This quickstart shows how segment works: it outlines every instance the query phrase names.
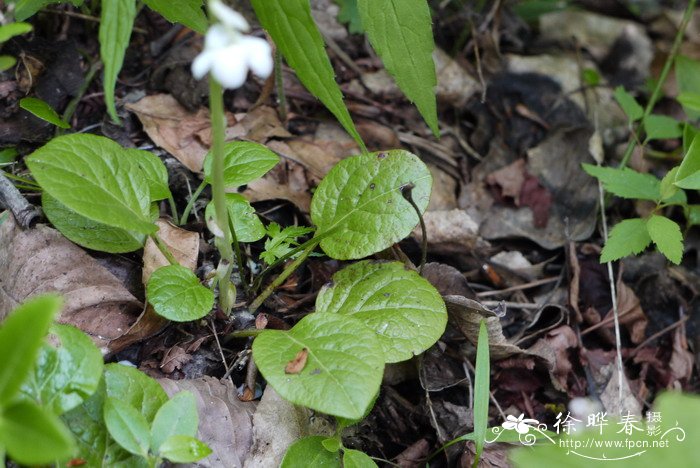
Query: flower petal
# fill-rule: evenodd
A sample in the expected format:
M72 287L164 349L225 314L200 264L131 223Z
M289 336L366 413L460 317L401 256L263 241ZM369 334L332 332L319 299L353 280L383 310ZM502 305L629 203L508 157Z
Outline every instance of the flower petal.
M221 0L210 0L209 4L209 8L213 15L222 23L226 26L246 33L250 28L248 23L244 17L239 13L225 5Z
M212 74L217 81L226 89L235 89L241 87L244 83L247 77L248 70L245 53L239 45L233 45L224 49L217 51L212 70Z
M274 65L272 57L272 48L266 40L259 38L250 36L246 36L240 39L241 48L245 50L248 65L255 75L261 78L266 78L272 73Z
M516 428L517 427L517 423L511 421L507 421L503 423L502 422L502 427L507 430L512 430Z
M216 50L224 48L235 42L235 37L238 33L232 32L221 24L217 24L210 27L205 36L205 50Z
M192 64L191 70L193 75L197 80L201 79L209 72L212 67L214 58L214 54L209 51L203 51L196 57Z
M516 427L516 431L520 434L526 434L529 432L530 426L529 426L525 424L517 424Z

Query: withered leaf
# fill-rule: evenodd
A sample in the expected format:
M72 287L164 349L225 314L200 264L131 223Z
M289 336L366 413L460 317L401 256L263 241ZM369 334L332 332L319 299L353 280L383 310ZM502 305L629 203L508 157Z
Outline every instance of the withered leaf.
M286 364L285 369L285 373L290 374L297 374L301 372L304 368L306 364L308 356L308 348L304 348L299 351L293 359Z

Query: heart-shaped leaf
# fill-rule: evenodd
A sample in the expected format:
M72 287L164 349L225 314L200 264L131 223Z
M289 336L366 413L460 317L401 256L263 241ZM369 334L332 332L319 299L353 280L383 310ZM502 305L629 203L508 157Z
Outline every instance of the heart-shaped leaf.
M227 193L225 198L230 220L233 224L235 230L237 242L254 242L260 240L265 234L265 228L251 205L246 198L239 194L233 193ZM208 223L210 219L215 219L215 207L213 201L207 205L205 212L205 218Z
M422 214L428 206L432 184L432 177L427 167L418 157L404 150L394 150L354 156L341 161L328 173L316 190L311 205L311 219L318 227L317 236L325 235L320 244L322 248L330 257L343 260L361 258L385 249L407 236L418 223L419 218L411 204L403 197L402 190L410 189L412 198Z
M279 157L273 152L262 145L257 143L240 141L233 141L226 144L224 148L224 176L225 186L229 188L241 186L261 177L276 165L279 161ZM212 158L212 154L210 151L206 156L203 164L203 168L206 180L211 184Z
M140 233L106 225L91 220L67 208L46 192L42 193L42 208L49 221L66 237L76 244L89 249L112 253L123 253L135 251L143 247L146 236Z
M425 279L413 270L406 269L401 262L389 262L362 261L354 264L340 271L333 276L333 282L323 287L317 297L316 306L317 313L334 313L353 317L360 320L375 332L383 348L385 361L391 363L406 360L426 350L438 340L444 331L447 323L447 313L445 305L438 291Z
M106 225L147 234L154 233L158 229L150 220L150 194L148 182L135 160L125 155L125 149L108 138L85 134L74 134L55 138L26 158L26 163L35 178L44 189L66 207L85 217Z
M379 389L384 367L384 358L381 346L373 331L356 319L333 314L320 314L314 313L305 317L289 331L265 330L254 340L253 351L256 364L268 383L286 400L331 415L352 419L361 418L372 404ZM305 365L289 374L289 365L305 349L307 354Z
M153 273L147 285L147 294L148 300L158 314L170 320L181 322L196 320L206 315L211 311L214 301L214 295L211 290L201 285L198 278L191 270L179 265L172 265L160 268Z

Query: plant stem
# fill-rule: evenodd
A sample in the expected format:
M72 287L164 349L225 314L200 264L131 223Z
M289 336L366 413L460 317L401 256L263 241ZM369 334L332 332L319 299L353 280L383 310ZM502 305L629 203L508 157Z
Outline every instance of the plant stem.
M230 276L235 262L225 197L224 164L224 151L225 129L226 123L224 113L223 90L221 85L210 75L209 79L210 89L210 109L212 129L212 179L211 183L215 210L216 223L223 234L223 237L216 237L216 244L220 252L221 257L217 273L219 288L219 303L224 313L228 315L232 309L233 301L229 295L230 287Z
M233 338L243 338L256 337L265 330L259 329L248 329L244 330L237 330L232 332L228 334L228 337Z
M250 286L246 279L244 266L243 259L239 242L235 231L235 227L231 218L229 218L229 225L233 243L236 259L243 288L246 293L250 291Z
M314 250L318 243L310 243L300 256L296 259L286 268L282 272L273 282L269 284L261 294L253 301L249 307L249 312L254 313L272 293L279 286L299 267Z
M172 215L174 223L177 225L180 225L178 216L177 207L174 199L172 193L170 193L168 197L168 200Z
M646 117L650 115L660 95L663 85L666 80L674 61L683 40L684 34L695 8L696 0L690 0L687 7L676 35L673 44L652 94L645 108L642 120L642 123ZM629 142L621 162L618 168L625 168L636 146L637 138L633 129L633 134Z
M151 238L155 243L161 252L166 258L171 265L179 265L179 263L170 251L168 247L156 233L150 235Z
M280 118L284 123L287 119L287 106L282 69L282 58L280 50L276 48L274 56L274 71L275 81Z
M201 183L192 195L191 195L187 205L186 206L180 219L180 225L186 224L187 220L192 209L196 201L206 187L208 183L205 179Z

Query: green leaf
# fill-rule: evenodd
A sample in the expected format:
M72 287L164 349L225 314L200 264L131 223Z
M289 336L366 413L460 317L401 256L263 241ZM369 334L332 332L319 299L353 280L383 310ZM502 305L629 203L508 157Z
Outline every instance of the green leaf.
M331 437L324 439L322 442L323 447L330 452L337 452L340 450L341 446L341 442L338 438L332 437Z
M31 24L22 22L16 22L3 25L0 25L0 43L5 42L13 37L31 32L33 28Z
M439 339L446 327L447 315L445 304L437 290L414 270L406 269L401 262L388 262L362 261L348 266L334 275L332 282L322 288L317 297L316 304L316 313L334 313L353 317L360 320L375 332L382 346L385 361L389 363L404 361L425 351Z
M125 402L117 398L111 397L107 397L104 404L104 421L111 437L123 448L131 453L147 457L150 437L148 423L146 419L137 409Z
M582 164L584 170L590 175L599 179L606 191L618 196L625 198L650 200L657 201L660 197L660 181L652 175L640 173L627 168L620 169L607 167L597 166L589 164Z
M85 134L74 134L55 138L24 160L38 183L52 196L69 209L94 221L111 226L147 234L157 231L157 227L150 219L150 194L147 180L133 158L128 157L125 149L108 138Z
M24 392L41 406L57 415L60 415L78 406L96 391L102 375L104 364L102 354L87 335L75 327L68 325L54 324L50 333L57 339L50 344L45 344L42 349L36 362L34 371L23 387Z
M409 235L419 221L415 210L402 194L402 188L413 185L412 198L422 213L427 208L432 186L432 177L426 165L415 155L403 150L373 153L347 158L338 163L326 176L315 191L311 206L311 218L318 229L316 236L324 235L320 245L330 257L341 260L362 258L385 249Z
M124 151L134 158L138 167L140 167L148 183L151 201L158 201L168 198L171 194L168 183L168 174L167 169L159 157L148 151L133 149L127 149Z
M242 242L254 242L263 238L265 234L265 228L251 205L246 198L239 194L235 193L226 193L226 204L228 211L230 220L234 225L237 241ZM216 219L214 202L212 200L207 206L205 212L205 218L207 221Z
M488 411L490 399L490 377L488 329L485 320L481 318L477 346L477 352L475 368L474 397L474 408L473 412L474 430L474 438L476 450L476 460L480 458L483 451L488 425Z
M343 468L376 468L377 464L368 455L363 452L358 450L348 449L344 449L343 460Z
M198 414L194 396L190 391L184 391L175 395L158 410L153 421L151 428L151 449L155 454L161 451L161 446L172 436L186 436L193 437L197 434L198 422Z
M617 224L611 231L604 247L601 253L600 262L605 263L617 260L631 254L638 254L644 250L651 242L645 219L635 218L624 220Z
M70 456L75 450L75 443L70 433L57 416L40 408L34 403L30 401L19 401L4 408L0 420L0 446L4 445L8 453L13 460L24 465L37 465L52 464L57 460L64 459Z
M700 94L700 82L697 80L700 75L700 61L684 56L677 56L675 60L675 71L676 83L680 96L685 95L689 93ZM696 110L692 106L688 106L681 102L688 117L692 120L700 119L700 110Z
M324 46L323 39L312 18L308 0L252 0L251 2L262 25L270 35L290 66L294 69L303 85L330 110L349 134L353 137L363 151L367 150L357 130L343 101L342 93L334 77L334 72Z
M677 195L679 191L678 187L674 184L679 167L675 167L668 171L667 173L661 181L660 186L660 200L664 201L668 200Z
M279 161L279 157L263 145L256 143L240 141L233 141L225 144L224 149L224 180L226 188L235 188L246 184L261 177L274 167ZM211 184L213 156L210 150L207 154L204 160L203 169L206 181Z
M597 70L590 68L585 68L582 73L582 79L584 83L588 86L598 86L601 81L601 77Z
M633 96L626 91L623 86L618 86L613 93L616 100L629 120L632 122L639 120L643 117L644 111Z
M373 402L378 391L384 369L384 358L381 346L373 331L356 319L328 313L322 314L314 313L303 318L290 331L264 330L253 342L253 355L258 368L269 384L286 400L324 413L349 419L357 419L363 416ZM306 352L306 365L292 373L287 372L295 360Z
M679 225L673 221L663 216L653 215L647 221L647 228L650 238L656 245L659 251L667 257L672 262L678 265L681 261L683 253L683 237Z
M119 399L127 403L135 408L145 417L147 421L152 422L158 409L168 401L167 395L162 388L156 381L145 374L132 367L119 364L109 364L105 366L105 380L107 396Z
M348 31L352 34L360 34L364 32L358 7L357 0L336 0L336 2L340 7L337 19L342 23L348 25Z
M671 139L681 137L683 133L683 129L678 121L668 116L651 114L644 118L644 128L646 135L646 141L657 139Z
M379 2L375 0L358 0L358 6L363 25L374 48L382 59L387 70L395 79L398 85L408 98L415 103L418 109L435 136L439 138L439 127L437 113L435 91L437 80L432 54L435 48L432 31L432 20L427 0L388 0Z
M21 108L27 111L35 116L60 128L67 129L72 127L62 119L50 105L43 100L31 97L26 97L21 99L19 104Z
M191 463L205 458L211 454L212 450L204 443L193 437L181 435L171 435L161 446L160 455L172 462L177 463Z
M19 21L23 21L33 15L47 5L59 3L70 3L76 7L83 4L84 0L17 0L15 3L15 18Z
M9 164L15 162L19 153L16 148L12 147L0 150L0 165Z
M700 225L700 204L696 204L692 205L688 205L686 215L689 225Z
M100 54L104 67L104 81L103 85L105 102L107 110L113 121L120 122L116 109L114 93L117 78L123 63L125 53L128 47L136 14L136 0L109 0L101 3L101 16L99 32Z
M156 270L149 280L147 287L147 298L158 314L172 321L183 322L200 319L210 312L214 303L214 295L211 290L201 285L199 279L191 270L179 265L170 265Z
M684 108L689 109L694 112L700 112L700 93L690 92L686 92L678 95L677 98L678 101Z
M694 137L678 169L675 180L675 185L685 189L700 189L700 138Z
M0 72L4 72L12 67L16 64L16 60L14 57L5 55L0 55Z
M76 244L89 249L112 253L123 253L135 251L143 247L146 236L137 232L133 232L99 223L82 216L67 208L46 192L42 192L42 209L49 220L63 235Z
M322 444L325 437L321 436L308 436L297 441L288 448L279 468L297 468L308 467L341 468L340 456L340 452L331 452L325 449Z
M259 257L269 265L273 264L276 260L289 253L293 250L293 246L298 246L298 237L314 231L312 228L300 226L289 226L282 229L279 224L272 222L266 227L266 233L269 237L264 244L264 250Z
M209 24L202 8L202 0L181 0L174 2L171 0L144 0L145 4L159 13L169 21L175 23L180 23L201 34L205 34Z
M11 401L17 394L23 382L31 371L51 323L62 307L62 301L60 297L53 295L46 295L29 300L15 309L0 325L0 355L2 359L2 365L0 365L0 408Z

